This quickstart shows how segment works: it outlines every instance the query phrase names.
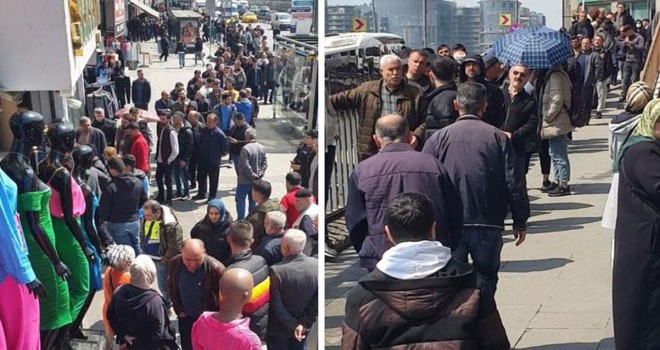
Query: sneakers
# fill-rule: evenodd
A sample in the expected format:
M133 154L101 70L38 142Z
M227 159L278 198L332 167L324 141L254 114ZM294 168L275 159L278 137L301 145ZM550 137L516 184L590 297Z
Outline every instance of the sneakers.
M205 200L207 196L205 195L207 194L198 194L191 198L194 200L200 200L204 199Z
M544 181L541 190L541 192L546 193L550 192L556 189L559 185L558 183L548 181Z
M566 185L568 186L558 186L552 191L548 192L548 196L551 197L557 197L571 195L570 186Z

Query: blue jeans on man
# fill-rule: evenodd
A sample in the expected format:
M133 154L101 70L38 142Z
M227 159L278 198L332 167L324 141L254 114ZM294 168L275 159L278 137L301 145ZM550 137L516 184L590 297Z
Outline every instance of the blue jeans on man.
M463 238L455 250L452 255L456 260L468 263L468 253L472 260L475 270L483 276L484 276L492 291L495 292L498 280L498 272L500 267L501 257L501 252L503 245L502 232L502 228L490 227L463 226Z
M142 250L140 247L139 230L140 232L140 224L139 220L134 221L124 222L107 222L106 227L107 231L111 236L117 245L128 245L133 247L136 256L142 254Z
M236 196L235 194L237 212L238 220L242 220L246 218L246 214L245 210L246 196L249 204L248 213L253 212L256 208L256 204L252 197L252 185L246 185L238 184L236 190Z
M164 299L167 306L170 307L171 305L171 301L167 286L167 282L168 270L167 266L163 266L159 260L153 260L156 267L158 287Z
M176 187L176 196L181 197L189 196L190 189L189 174L188 165L181 167L178 163L173 165L174 169L174 175Z

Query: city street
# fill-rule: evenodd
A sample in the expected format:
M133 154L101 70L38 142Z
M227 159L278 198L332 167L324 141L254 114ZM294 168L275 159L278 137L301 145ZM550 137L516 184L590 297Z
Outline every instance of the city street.
M609 133L607 125L611 117L620 112L610 109L605 111L603 119L592 119L590 125L573 133L573 141L568 144L572 172L571 181L572 196L551 198L539 191L542 180L538 160L534 160L527 177L532 211L526 241L516 248L510 231L505 234L496 300L511 346L517 349L556 350L595 350L614 349L612 323L611 290L611 247L613 232L600 227L602 213L610 186L612 162L609 157L607 142ZM326 349L339 349L346 294L367 271L357 268L357 254L352 250L343 254L337 263L326 263ZM614 108L615 94L616 90L609 93L608 105Z
M273 185L272 198L280 198L286 193L285 182L285 176L290 170L289 165L295 154L296 147L301 140L294 135L293 130L286 120L274 118L273 105L261 105L259 118L256 122L257 138L267 149L268 161L269 166L264 179ZM150 67L142 68L146 79L150 81L152 90L151 109L163 90L168 92L173 89L176 82L181 82L185 83L192 78L195 69L205 70L201 62L195 67L193 54L186 55L186 65L183 69L179 69L176 54L171 54L167 62L158 60L158 50L155 42L142 43L142 50L151 53L151 64L147 63ZM99 291L84 320L83 326L85 333L91 335L89 341L80 342L73 347L77 349L98 349L102 348L100 336L103 329L101 312L103 301L103 292ZM172 206L183 229L185 239L190 237L190 231L196 222L202 219L206 213L206 201L181 201L175 200ZM237 177L234 169L227 166L225 157L220 171L219 196L232 216L236 217L236 204L234 199ZM269 45L272 49L272 32L269 24L259 23L266 31ZM205 45L206 56L217 49L217 45ZM157 192L155 181L151 181L151 197ZM137 71L126 71L133 81L137 77ZM316 348L313 338L310 342L310 349ZM152 172L156 170L152 153ZM155 133L156 124L151 122L150 126ZM197 190L191 190L191 196L195 195ZM172 317L176 328L176 317Z

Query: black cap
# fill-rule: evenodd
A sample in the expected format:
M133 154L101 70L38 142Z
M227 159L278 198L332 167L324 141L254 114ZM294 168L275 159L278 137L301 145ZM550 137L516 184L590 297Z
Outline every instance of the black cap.
M311 137L313 139L318 139L318 131L319 130L313 129L305 132L305 135Z
M312 191L308 189L304 188L303 188L299 190L298 190L295 195L296 198L311 198L313 195Z

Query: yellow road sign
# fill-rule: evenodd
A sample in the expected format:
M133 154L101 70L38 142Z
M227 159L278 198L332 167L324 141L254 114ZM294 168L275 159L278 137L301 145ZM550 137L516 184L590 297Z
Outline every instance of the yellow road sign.
M352 21L352 31L355 32L365 32L367 29L367 22L365 19L361 18L353 18Z
M500 14L499 17L499 26L511 26L512 24L512 15L510 14Z

